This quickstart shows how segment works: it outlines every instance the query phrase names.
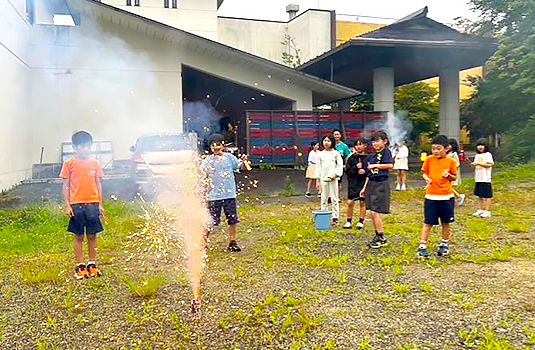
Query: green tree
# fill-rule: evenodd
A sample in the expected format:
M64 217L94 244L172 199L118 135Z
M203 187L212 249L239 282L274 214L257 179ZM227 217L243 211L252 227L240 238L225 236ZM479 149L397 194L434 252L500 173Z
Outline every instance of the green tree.
M394 103L395 110L406 114L407 119L412 123L412 130L409 136L410 139L415 140L420 135L426 135L431 136L435 135L438 131L439 114L438 107L438 89L423 82L417 82L397 87L395 90Z
M462 104L461 118L462 123L468 127L473 136L485 136L496 133L503 133L512 134L514 130L521 130L535 113L535 0L471 0L470 2L474 10L480 11L481 16L472 26L475 32L487 35L491 33L500 40L499 49L489 61L487 65L487 72L483 79L473 79L473 83L477 90L469 99ZM513 142L514 138L507 137L505 142ZM535 138L531 138L532 147L535 147Z

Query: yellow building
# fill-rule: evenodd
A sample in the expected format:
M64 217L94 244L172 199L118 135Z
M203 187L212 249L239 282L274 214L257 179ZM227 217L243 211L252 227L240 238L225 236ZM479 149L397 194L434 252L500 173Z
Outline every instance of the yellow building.
M336 45L338 46L355 36L386 26L385 24L369 23L365 23L350 21L336 21ZM475 67L460 72L459 78L460 82L460 90L459 88L460 99L465 99L470 97L474 90L470 85L466 78L469 76L482 76L483 71L482 67ZM439 77L434 77L422 81L434 87L438 88L439 84Z

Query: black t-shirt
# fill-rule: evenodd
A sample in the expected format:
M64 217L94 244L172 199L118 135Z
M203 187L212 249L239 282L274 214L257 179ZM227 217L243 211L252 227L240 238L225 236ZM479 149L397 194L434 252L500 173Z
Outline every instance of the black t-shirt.
M393 164L393 158L391 152L387 147L380 152L374 153L368 156L367 160L367 164ZM389 177L389 170L385 169L375 169L369 170L366 166L367 173L365 174L369 177L370 181L386 181Z
M366 154L362 154L352 153L348 158L345 167L345 174L347 174L348 180L350 186L354 183L364 183L366 178L366 174L359 174L358 170L362 169L366 170L367 164L366 162L367 156ZM362 164L361 168L358 168L357 166L358 162Z

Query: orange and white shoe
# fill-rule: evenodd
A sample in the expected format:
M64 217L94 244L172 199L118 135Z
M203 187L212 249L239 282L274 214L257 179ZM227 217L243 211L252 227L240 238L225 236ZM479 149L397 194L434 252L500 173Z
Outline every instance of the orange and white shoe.
M100 276L102 275L102 273L101 269L96 266L96 265L92 263L87 265L87 277L91 277Z
M87 277L88 277L88 272L85 265L83 264L79 264L81 265L77 265L74 275L75 278L78 279L83 279Z

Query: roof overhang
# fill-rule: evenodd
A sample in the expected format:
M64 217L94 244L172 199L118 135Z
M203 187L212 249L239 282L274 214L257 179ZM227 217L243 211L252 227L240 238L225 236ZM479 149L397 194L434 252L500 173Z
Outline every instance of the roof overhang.
M358 90L373 91L373 69L381 67L392 67L394 71L394 82L397 86L437 76L444 68L453 68L462 70L483 65L497 49L498 45L497 41L493 39L462 34L446 26L425 17L426 11L419 11L404 20L351 39L345 43L302 65L298 69L309 74Z
M240 66L244 69L271 76L274 79L278 79L312 91L313 99L313 105L319 105L352 97L359 94L357 90L319 78L241 50L214 41L149 19L100 2L89 0L67 0L70 6L75 10L108 20L119 25L133 29L145 34L150 35L173 44L179 45L200 54L215 57L218 61Z

